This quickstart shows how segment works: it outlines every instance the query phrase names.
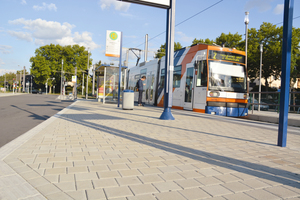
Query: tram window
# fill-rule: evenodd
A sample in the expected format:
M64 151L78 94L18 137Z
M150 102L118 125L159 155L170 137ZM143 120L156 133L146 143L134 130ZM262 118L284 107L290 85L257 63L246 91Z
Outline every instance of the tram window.
M183 66L179 65L174 67L173 78L173 88L178 88L180 87L181 73L182 67Z
M207 64L206 60L202 60L204 61L200 61L200 63L198 65L196 86L198 87L203 86L207 86Z
M145 75L146 77L147 69L143 69L139 71L141 72L140 73L141 77L143 76L141 75Z
M162 88L164 87L165 77L165 69L162 69L161 72L160 85L161 89Z

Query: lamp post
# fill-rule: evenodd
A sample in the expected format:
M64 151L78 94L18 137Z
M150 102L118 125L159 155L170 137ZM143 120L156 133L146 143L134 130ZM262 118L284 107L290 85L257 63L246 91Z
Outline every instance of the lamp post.
M87 72L86 85L86 99L88 99L88 74ZM87 70L89 70L89 47L88 50L88 57Z
M245 53L246 57L245 62L245 67L247 71L247 56L248 40L248 32L249 16L249 12L245 12L245 16L244 20L245 26ZM249 83L247 80L247 88L249 88ZM254 101L253 99L252 101Z
M260 67L259 82L259 96L258 103L259 103L258 107L258 111L260 111L261 96L261 81L262 67L262 55L263 49L263 45L261 42L260 47Z
M32 85L33 85L32 81L32 77L33 77L35 76L31 75L31 95L32 93Z

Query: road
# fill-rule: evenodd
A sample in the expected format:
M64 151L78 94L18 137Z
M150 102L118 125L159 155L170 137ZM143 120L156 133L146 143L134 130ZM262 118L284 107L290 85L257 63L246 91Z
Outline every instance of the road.
M6 96L2 96L0 99L0 147L11 141L26 132L57 113L72 103L73 102L68 101L64 101L56 100L57 96L56 95L34 94L23 94L25 95Z

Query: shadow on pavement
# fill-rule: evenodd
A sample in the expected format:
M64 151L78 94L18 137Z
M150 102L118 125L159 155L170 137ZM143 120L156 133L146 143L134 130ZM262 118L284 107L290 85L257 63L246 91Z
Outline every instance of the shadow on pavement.
M213 165L233 170L268 180L298 188L300 187L300 175L286 171L281 169L277 169L266 166L259 164L243 161L237 159L219 155L179 145L140 135L116 129L115 128L97 124L90 121L86 121L84 120L94 119L96 114L63 114L58 117L59 118L75 123L106 133L142 144L157 148L177 155L207 163ZM124 118L119 118L103 115L98 114L96 119L110 119L128 120ZM219 137L223 137L222 136L215 134L211 134ZM181 129L185 131L189 131L191 130ZM209 134L211 133L206 133L200 132L203 134ZM243 140L237 138L230 138L234 139ZM156 126L158 124L150 124Z

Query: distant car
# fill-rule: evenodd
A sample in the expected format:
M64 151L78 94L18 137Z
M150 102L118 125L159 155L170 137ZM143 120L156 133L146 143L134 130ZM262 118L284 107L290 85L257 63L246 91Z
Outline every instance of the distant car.
M260 103L261 105L260 106L260 110L263 110L268 111L269 109L269 105L262 105L267 103L261 101ZM252 105L254 106L254 110L258 110L258 105ZM256 99L255 98L253 103L258 104L258 100ZM247 101L250 103L250 101L252 104L252 99ZM248 105L252 106L250 104Z
M41 90L33 89L32 92L32 94L42 94Z

